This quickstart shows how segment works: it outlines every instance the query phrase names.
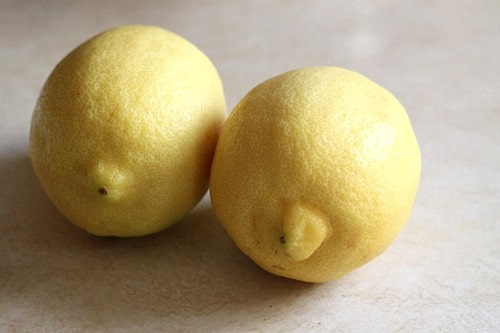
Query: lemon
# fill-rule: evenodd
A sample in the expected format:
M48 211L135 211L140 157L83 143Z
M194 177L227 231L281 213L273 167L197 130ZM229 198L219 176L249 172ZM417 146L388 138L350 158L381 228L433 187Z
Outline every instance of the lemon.
M410 214L420 178L421 159L418 145L408 117L403 107L391 93L357 72L335 67L309 67L291 71L267 80L250 91L233 110L222 130L213 161L210 183L210 192L215 214L239 248L265 270L281 276L311 282L323 282L336 279L364 264L384 251L397 235Z
M210 166L226 108L221 80L211 61L195 46L180 36L158 27L148 26L121 26L106 31L88 40L67 55L53 70L42 89L32 117L30 137L30 153L34 169L44 189L55 205L69 221L95 235L112 236L139 236L159 231L182 219L197 203L207 191Z

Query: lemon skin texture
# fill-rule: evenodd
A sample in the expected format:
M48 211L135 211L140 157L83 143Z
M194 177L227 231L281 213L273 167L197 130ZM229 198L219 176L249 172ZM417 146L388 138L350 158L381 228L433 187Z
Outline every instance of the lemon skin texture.
M359 73L336 67L309 67L291 71L267 80L250 91L235 107L223 128L213 162L210 183L210 192L215 214L238 247L262 268L277 275L309 282L324 282L336 279L366 263L384 251L398 234L409 216L416 194L420 177L421 161L419 147L408 117L403 107L391 93Z
M136 25L113 28L89 39L66 56L53 70L42 89L32 117L30 136L30 153L33 166L42 186L53 203L69 221L95 235L110 236L138 236L152 233L168 227L183 218L197 203L207 191L210 167L215 147L225 115L225 101L221 80L211 61L195 46L180 36L158 27Z

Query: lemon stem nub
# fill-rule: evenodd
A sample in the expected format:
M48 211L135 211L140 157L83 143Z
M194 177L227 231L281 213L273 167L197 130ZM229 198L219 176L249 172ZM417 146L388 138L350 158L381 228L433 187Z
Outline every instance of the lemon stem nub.
M98 191L99 193L100 194L104 196L105 195L107 195L108 191L107 187L105 186L101 187L100 187Z
M283 224L283 236L280 237L280 242L284 249L285 254L292 259L297 261L301 261L310 257L328 237L329 231L329 225L327 220L322 214L302 205L299 203L289 207L285 213Z

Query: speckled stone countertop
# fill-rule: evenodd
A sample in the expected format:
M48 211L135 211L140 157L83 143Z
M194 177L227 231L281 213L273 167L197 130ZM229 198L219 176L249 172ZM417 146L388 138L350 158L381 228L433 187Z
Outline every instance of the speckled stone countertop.
M494 332L500 328L500 18L500 1L245 1L28 1L0 0L0 332L124 332L284 332ZM229 111L248 90L267 78L293 68L312 65L336 65L358 71L391 90L406 107L421 146L423 160L422 179L414 209L402 233L382 256L339 280L315 285L280 278L263 271L240 253L214 217L207 195L189 216L172 228L148 237L129 239L110 239L90 236L67 222L46 197L31 168L27 149L31 113L42 85L55 64L79 43L106 28L131 23L160 25L191 40L213 60L223 79Z

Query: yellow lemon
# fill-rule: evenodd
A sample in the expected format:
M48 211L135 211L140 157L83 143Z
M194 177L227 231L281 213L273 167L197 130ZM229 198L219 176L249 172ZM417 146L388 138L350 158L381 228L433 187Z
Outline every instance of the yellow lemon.
M421 162L420 151L407 114L396 98L385 89L358 73L336 67L311 67L291 71L270 79L251 90L236 106L223 128L213 162L210 183L210 192L215 214L239 248L263 268L275 274L304 281L321 282L336 279L367 262L385 250L398 233L409 216L419 183Z
M136 236L152 233L168 227L186 215L207 191L210 166L226 108L221 80L211 61L194 45L174 33L153 26L121 26L106 31L86 41L65 57L51 73L42 90L32 117L30 140L30 152L34 169L45 191L57 207L71 222L95 235Z

